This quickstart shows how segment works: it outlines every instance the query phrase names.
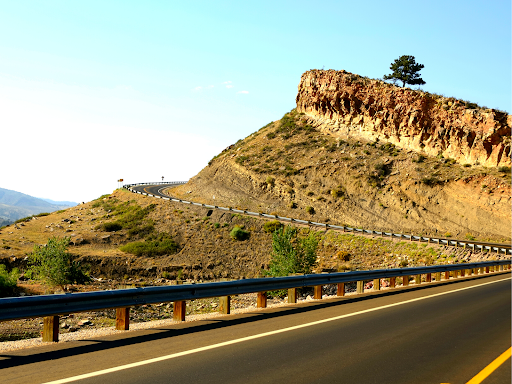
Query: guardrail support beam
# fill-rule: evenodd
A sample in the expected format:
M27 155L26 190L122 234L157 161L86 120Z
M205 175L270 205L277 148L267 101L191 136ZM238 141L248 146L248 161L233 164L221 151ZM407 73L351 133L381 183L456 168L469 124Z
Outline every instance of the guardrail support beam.
M426 282L430 283L432 280L432 275L431 273L427 273L426 276Z
M373 279L373 290L380 290L381 288L380 278L376 279Z
M116 308L116 329L119 330L129 330L129 319L130 307L124 307L122 308Z
M410 277L406 275L407 276L403 276L403 285L404 287L409 285L409 281Z
M265 292L258 292L257 295L257 308L266 308L267 306L267 293Z
M435 281L437 282L441 281L441 272L437 272L435 275Z
M461 270L460 271L460 277L465 277L465 270L463 269Z
M421 275L415 275L415 284L420 285L421 283Z
M174 302L173 303L173 320L176 321L185 321L186 307L186 301L176 301Z
M345 294L345 283L338 283L337 286L337 296L344 296Z
M321 285L317 285L319 286L314 286L314 299L322 299L322 294L323 286Z
M396 277L390 277L389 280L389 287L391 288L395 288L396 286Z
M220 304L219 307L219 312L223 314L230 314L230 296L221 296L223 297L219 297Z
M361 281L357 281L357 293L360 294L364 293L364 281L360 280Z
M59 334L59 316L48 316L43 318L43 329L42 342L58 342Z
M297 301L297 288L292 288L288 289L288 303L296 303Z

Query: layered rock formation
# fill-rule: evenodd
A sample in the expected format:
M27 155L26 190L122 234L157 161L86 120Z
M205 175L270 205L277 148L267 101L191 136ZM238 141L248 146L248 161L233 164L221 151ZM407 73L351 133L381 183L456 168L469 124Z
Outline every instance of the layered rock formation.
M482 165L487 167L502 166L510 166L512 116L497 110L479 108L466 102L425 92L402 88L381 81L361 77L344 71L324 70L311 70L302 75L297 94L297 111L307 115L311 123L324 132L341 137L347 136L389 142L399 147L409 149L432 156L442 156L453 159L462 164Z

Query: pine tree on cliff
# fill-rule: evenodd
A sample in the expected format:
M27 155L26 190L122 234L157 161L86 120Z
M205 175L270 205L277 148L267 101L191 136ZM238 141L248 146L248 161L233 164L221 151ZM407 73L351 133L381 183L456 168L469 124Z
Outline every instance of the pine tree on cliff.
M403 88L406 84L417 85L421 85L426 84L424 80L420 77L419 71L425 66L423 64L419 64L415 62L415 57L410 55L403 55L397 59L391 64L390 68L393 72L388 75L384 75L383 80L392 80L395 82L398 80L403 82L402 86Z

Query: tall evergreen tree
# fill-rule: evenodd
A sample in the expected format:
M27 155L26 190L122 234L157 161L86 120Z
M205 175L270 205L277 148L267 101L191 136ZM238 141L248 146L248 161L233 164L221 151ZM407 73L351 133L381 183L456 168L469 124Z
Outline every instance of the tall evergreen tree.
M402 81L402 88L407 84L416 85L421 85L426 84L424 80L420 77L419 71L425 66L423 64L419 64L415 62L415 57L410 55L402 55L391 64L390 68L393 72L388 75L384 75L383 79L385 80Z

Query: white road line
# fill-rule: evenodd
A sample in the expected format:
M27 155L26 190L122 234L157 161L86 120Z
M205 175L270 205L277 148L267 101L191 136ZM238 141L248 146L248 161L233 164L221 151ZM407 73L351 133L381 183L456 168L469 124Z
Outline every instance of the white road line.
M408 300L401 302L364 310L308 323L259 334L219 343L189 350L138 362L119 366L94 372L48 382L42 384L61 384L102 375L145 365L158 362L213 349L244 342L277 334L295 330L346 318L401 305L453 293L475 288L511 279L511 277L454 290Z

